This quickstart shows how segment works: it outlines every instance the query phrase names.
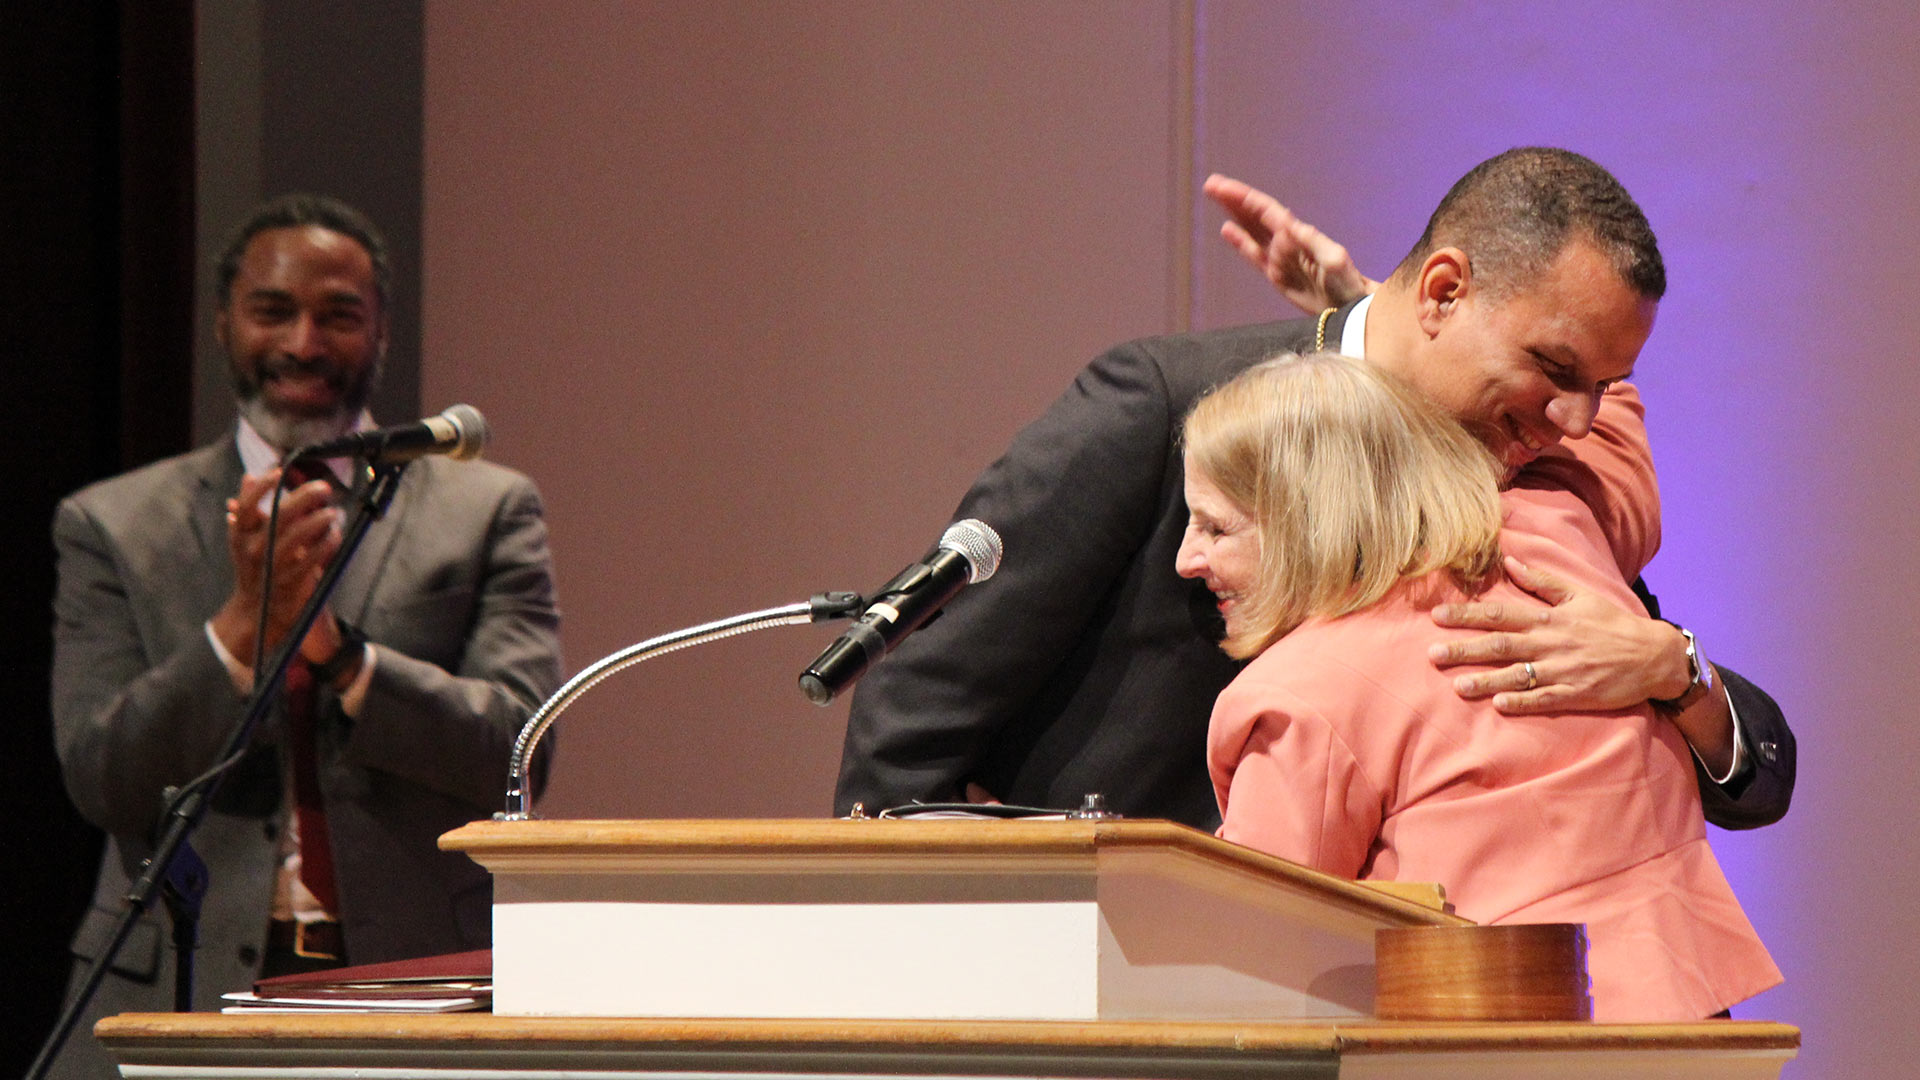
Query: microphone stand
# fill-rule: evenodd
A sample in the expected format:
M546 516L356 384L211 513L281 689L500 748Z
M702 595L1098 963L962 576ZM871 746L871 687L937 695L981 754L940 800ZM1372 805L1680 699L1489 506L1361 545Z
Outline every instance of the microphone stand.
M373 523L383 517L393 499L405 462L371 464L369 483L356 488L360 496L343 536L343 541L290 630L256 679L242 722L234 730L212 770L181 790L169 789L163 830L141 874L125 894L122 916L108 945L95 959L77 993L63 1011L26 1076L26 1080L42 1079L102 982L108 968L153 900L156 889L164 888L171 920L176 956L175 1011L192 1011L193 948L196 943L199 906L208 885L207 868L188 841L206 815L229 769L245 754L257 729L278 698L287 669Z
M560 714L575 700L600 681L625 668L669 652L775 626L810 623L849 618L866 607L865 599L854 592L828 592L814 595L811 600L734 616L676 631L639 642L600 659L569 680L530 717L517 738L510 762L506 809L493 817L504 821L532 819L529 767L536 745Z

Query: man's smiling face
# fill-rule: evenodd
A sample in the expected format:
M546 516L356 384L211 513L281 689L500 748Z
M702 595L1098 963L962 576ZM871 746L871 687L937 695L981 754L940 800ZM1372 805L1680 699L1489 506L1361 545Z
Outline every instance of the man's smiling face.
M1562 439L1586 436L1604 389L1629 375L1652 328L1658 303L1635 292L1594 244L1572 239L1535 280L1499 295L1473 279L1449 297L1442 288L1423 291L1421 319L1427 335L1419 354L1395 369L1468 427L1513 472Z
M322 227L310 225L263 230L249 241L215 321L216 338L227 353L242 412L267 440L283 449L338 433L352 426L371 393L385 345L385 317L376 290L371 256L355 239Z

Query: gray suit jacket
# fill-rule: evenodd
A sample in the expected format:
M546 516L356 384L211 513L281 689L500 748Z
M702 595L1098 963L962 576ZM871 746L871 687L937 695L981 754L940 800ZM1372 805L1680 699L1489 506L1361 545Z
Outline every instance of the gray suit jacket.
M331 699L322 702L316 746L350 961L368 963L486 946L490 935L489 876L463 855L436 850L438 835L501 807L511 746L523 721L559 681L558 616L539 496L527 478L497 466L426 458L409 465L386 517L374 525L334 598L334 612L366 633L376 649L376 666L359 714L349 719ZM167 788L207 770L241 717L244 703L202 628L233 588L223 508L242 476L239 455L229 440L87 487L59 505L52 532L59 556L52 697L56 739L69 793L83 814L110 834L94 905L73 939L81 967L104 945L129 877L148 852ZM254 747L225 784L193 844L212 871L201 927L196 1008L217 1008L219 993L247 988L257 973L289 802L283 793L280 720L276 715L257 733ZM155 911L123 950L91 1014L171 1009L172 962L162 915ZM106 1062L82 1027L56 1070L64 1075L99 1075Z

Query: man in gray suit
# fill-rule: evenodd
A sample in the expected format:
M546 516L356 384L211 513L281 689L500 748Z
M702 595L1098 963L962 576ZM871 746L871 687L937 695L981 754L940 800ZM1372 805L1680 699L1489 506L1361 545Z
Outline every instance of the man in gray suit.
M558 619L540 500L529 479L500 467L428 457L408 465L386 517L375 525L313 629L302 641L287 697L227 779L193 842L212 872L201 923L196 1009L264 974L486 947L491 929L489 877L463 855L437 851L436 836L497 808L516 731L559 681ZM240 416L233 436L81 490L58 507L53 720L67 788L82 813L110 834L93 906L72 941L80 973L105 945L131 875L150 852L167 790L209 770L241 717L257 660L277 647L341 539L340 496L352 471L295 484L281 497L271 583L263 572L269 501L288 450L372 424L364 409L387 343L388 262L383 238L361 214L331 199L292 195L260 206L237 231L218 267L216 337L230 361ZM159 915L150 913L114 963L88 1017L171 1008L172 960ZM55 1068L62 1076L109 1075L111 1064L83 1029Z

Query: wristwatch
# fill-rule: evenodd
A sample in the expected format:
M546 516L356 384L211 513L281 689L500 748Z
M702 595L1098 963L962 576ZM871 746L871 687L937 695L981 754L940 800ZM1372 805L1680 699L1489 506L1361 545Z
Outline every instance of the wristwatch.
M1715 688L1717 680L1713 667L1706 659L1694 634L1685 628L1672 623L1685 638L1687 644L1686 653L1689 666L1690 683L1683 693L1672 699L1655 699L1654 704L1676 713L1684 710L1699 701Z
M363 657L368 639L362 631L343 620L335 619L341 639L341 644L335 654L323 663L312 666L317 682L322 685L332 686L337 684L341 676Z

